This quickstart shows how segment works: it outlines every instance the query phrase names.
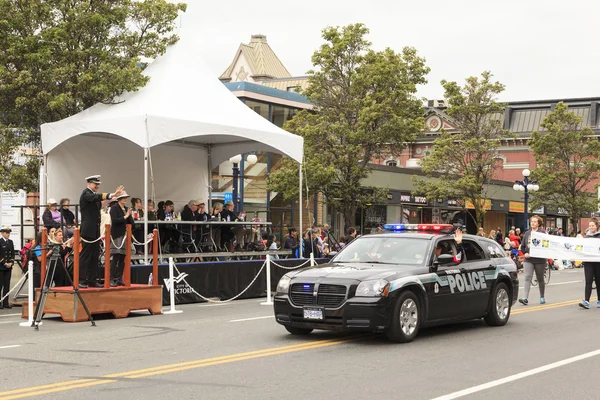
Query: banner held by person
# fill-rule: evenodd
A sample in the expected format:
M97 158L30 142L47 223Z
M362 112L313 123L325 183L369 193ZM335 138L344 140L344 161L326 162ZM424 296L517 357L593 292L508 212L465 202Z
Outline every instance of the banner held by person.
M566 260L589 261L600 262L600 240L592 238L574 238L544 234L536 232L531 233L530 253L531 257L540 258Z

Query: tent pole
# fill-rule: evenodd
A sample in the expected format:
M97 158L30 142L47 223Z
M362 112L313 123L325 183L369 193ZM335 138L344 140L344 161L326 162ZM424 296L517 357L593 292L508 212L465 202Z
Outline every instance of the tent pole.
M212 155L211 151L212 147L210 144L207 146L208 164L208 207L207 209L209 213L209 217L212 216L212 162Z
M40 166L39 187L39 197L40 214L41 216L46 209L41 207L46 204L47 200L47 191L46 193L47 183L47 155L44 155L42 165Z
M301 244L299 248L300 248L300 253L299 258L303 258L303 245L304 233L302 227L303 218L302 205L302 184L303 178L302 167L303 167L302 163L300 163L299 168L299 236L300 236L299 240Z
M148 245L147 241L148 233L148 154L149 150L146 146L144 149L144 205L146 208L147 213L144 213L144 239L143 237L144 245L144 264L148 265ZM158 238L154 238L154 240L158 240ZM154 279L158 279L156 276Z

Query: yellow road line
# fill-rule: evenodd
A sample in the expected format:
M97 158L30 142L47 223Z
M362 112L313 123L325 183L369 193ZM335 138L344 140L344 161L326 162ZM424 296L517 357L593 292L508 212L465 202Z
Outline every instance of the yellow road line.
M173 364L150 368L107 375L97 379L82 379L32 387L4 392L0 392L0 400L16 399L35 396L69 390L116 382L117 380L110 378L116 378L120 377L129 379L133 379L185 370L258 358L336 345L358 340L371 335L358 335L343 339L330 339L279 347L241 353L230 355Z
M511 315L516 315L531 312L557 308L579 304L582 300L572 300L568 301L554 303L550 303L542 305L536 306L531 307L525 306L516 310L514 309L511 310ZM590 301L595 301L596 299L595 297L590 299Z

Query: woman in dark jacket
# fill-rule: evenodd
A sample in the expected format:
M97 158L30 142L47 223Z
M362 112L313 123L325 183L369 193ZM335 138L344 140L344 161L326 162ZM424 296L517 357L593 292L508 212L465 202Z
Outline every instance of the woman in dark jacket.
M593 282L595 280L598 297L597 307L600 308L600 287L599 283L600 279L600 262L590 262L586 261L584 264L585 286L584 300L578 304L581 307L587 309L590 307L589 302L591 295ZM599 225L598 219L592 218L589 222L588 226L589 230L585 238L595 238L600 239L600 232L598 231Z
M124 269L126 250L126 224L133 225L132 210L126 207L129 196L125 191L117 198L115 203L111 206L110 213L112 223L111 230L111 247L110 252L112 256L111 267L111 279L110 286L112 287L125 285L122 277Z
M75 221L75 216L69 208L70 204L70 199L66 198L60 199L60 205L61 223L63 228L63 232L64 236L68 239L72 237L74 233Z

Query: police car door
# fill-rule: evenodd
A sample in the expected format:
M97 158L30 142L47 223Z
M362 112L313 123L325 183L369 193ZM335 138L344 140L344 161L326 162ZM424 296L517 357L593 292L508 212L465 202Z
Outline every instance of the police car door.
M461 301L465 295L456 288L454 276L460 273L460 266L453 264L448 265L438 265L436 271L431 273L432 277L429 283L425 283L425 286L428 298L428 320L432 321L449 319L455 316L457 311L462 307ZM456 247L453 239L441 239L434 245L434 249L438 247L442 247L442 253L447 255L449 250L454 255L456 255ZM437 256L434 254L431 261L431 267Z
M486 281L485 271L492 269L496 269L494 263L478 244L473 240L464 238L463 243L464 259L461 265L465 271L463 275L464 285L464 291L467 302L465 306L468 311L468 315L475 317L481 316L488 310L489 299L491 288L491 282Z

